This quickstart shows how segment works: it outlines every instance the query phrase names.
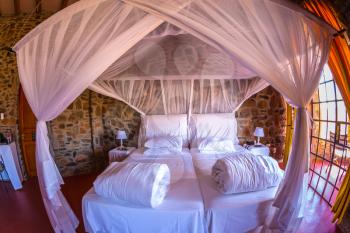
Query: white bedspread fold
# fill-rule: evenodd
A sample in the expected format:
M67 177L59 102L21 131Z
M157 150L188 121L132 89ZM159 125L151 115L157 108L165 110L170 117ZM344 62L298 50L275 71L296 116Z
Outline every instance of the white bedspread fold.
M212 176L217 185L216 187L221 193L228 194L256 191L266 189L270 187L277 186L283 177L283 171L279 167L277 161L268 156L258 155L254 155L248 152L238 152L217 160L212 169Z
M163 201L167 193L170 182L170 172L168 167L166 164L152 163L126 162L112 162L105 171L96 178L94 185L95 192L99 195L104 197L116 200L123 200L134 204L146 206L154 208L160 205Z

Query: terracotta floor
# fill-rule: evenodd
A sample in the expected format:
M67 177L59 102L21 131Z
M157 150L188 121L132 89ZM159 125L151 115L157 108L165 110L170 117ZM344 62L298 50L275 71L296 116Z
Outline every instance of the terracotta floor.
M10 185L7 183L0 182L0 233L48 233L52 232L49 221L46 215L41 199L37 180L33 178L25 182L23 190L17 191L13 191ZM331 223L332 214L327 203L323 201L319 196L309 189L307 197L308 201L306 209L306 215L301 227L300 232L305 233L329 233L340 232L335 225ZM84 232L83 228L81 210L81 199L83 195L91 186L96 175L86 175L67 178L63 187L63 191L72 207L74 212L76 213L81 223L77 232Z

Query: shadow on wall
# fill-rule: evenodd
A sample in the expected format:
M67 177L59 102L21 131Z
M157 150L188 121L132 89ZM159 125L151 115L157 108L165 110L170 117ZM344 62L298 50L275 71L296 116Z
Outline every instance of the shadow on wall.
M115 134L118 129L125 129L129 140L126 142L128 146L137 146L138 133L141 119L141 115L124 103L109 97L103 96L94 92L87 90L77 99L57 118L49 123L51 142L56 162L63 176L69 176L94 172L99 171L106 167L108 163L108 151L114 147L119 146L119 142L115 140ZM256 126L264 127L266 137L261 139L264 144L272 144L276 149L275 158L280 159L282 155L284 147L286 117L283 98L273 88L268 87L246 101L237 112L236 115L239 127L237 133L242 144L247 140L251 140L253 132Z

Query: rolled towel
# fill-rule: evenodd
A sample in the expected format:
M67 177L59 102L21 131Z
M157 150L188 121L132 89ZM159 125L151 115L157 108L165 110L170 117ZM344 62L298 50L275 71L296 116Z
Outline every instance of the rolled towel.
M170 182L170 170L166 164L152 163L122 162L112 162L104 172L97 177L93 184L95 191L98 195L116 200L123 200L134 204L146 206L154 208L161 204L166 196Z
M217 160L212 169L212 176L217 185L216 187L221 193L228 194L256 191L266 189L270 187L277 186L280 182L283 176L283 171L279 167L277 161L268 156L258 155L254 155L248 152L238 152L228 156Z

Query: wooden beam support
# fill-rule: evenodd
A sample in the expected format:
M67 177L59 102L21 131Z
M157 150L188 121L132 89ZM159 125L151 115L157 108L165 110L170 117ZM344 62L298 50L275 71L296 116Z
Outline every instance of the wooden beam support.
M42 6L41 2L42 4L41 0L35 0L36 12L36 13L40 13L42 10Z
M67 7L69 0L61 0L61 10L65 8L66 7Z
M14 2L14 10L16 15L20 13L21 13L20 8L20 0L13 0Z

